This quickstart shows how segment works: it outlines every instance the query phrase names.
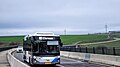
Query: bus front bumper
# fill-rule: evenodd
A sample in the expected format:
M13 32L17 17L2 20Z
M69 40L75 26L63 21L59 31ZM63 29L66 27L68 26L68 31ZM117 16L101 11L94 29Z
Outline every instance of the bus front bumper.
M41 65L49 65L56 64L60 64L60 62L36 62L36 61L32 64Z
M44 62L40 61L42 62L35 60L33 62L33 64L40 64L45 65L56 64L60 64L60 58L57 59L52 61L53 62L47 61L42 61Z

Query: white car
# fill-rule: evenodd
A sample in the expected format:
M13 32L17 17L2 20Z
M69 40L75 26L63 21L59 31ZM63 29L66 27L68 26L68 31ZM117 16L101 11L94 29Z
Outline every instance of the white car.
M22 46L18 46L17 49L17 53L23 53L23 47Z

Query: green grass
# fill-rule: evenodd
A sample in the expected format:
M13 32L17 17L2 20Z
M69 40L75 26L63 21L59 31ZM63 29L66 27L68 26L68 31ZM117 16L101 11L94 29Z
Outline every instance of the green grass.
M115 35L112 36L115 37L120 38L120 34L117 34Z
M87 41L100 40L107 39L107 35L63 35L59 36L61 37L63 43L66 44L73 44L77 42ZM23 43L23 37L25 36L0 36L0 42L5 43L17 42L18 43Z
M0 42L3 43L9 43L13 42L22 43L23 41L23 36L0 36Z
M73 44L80 41L83 42L81 41L86 41L99 40L106 39L107 37L107 35L62 35L60 36L61 38L63 43L66 44ZM22 43L23 41L23 37L25 36L0 36L0 42L5 43L15 42Z
M73 44L78 42L87 41L94 41L92 40L96 41L94 40L100 40L107 39L107 35L94 35L96 34L92 35L93 34L89 35L61 35L62 42L65 44Z
M80 46L83 47L120 47L120 41L116 41L107 43L96 44L84 45Z
M68 45L73 44L80 42L86 41L85 42L89 41L102 40L107 39L107 35L103 34L105 35L100 34L102 35L89 34L91 35L62 35L60 36L62 41L65 45L68 44ZM25 36L0 36L0 43L4 43L5 44L0 46L9 46L9 43L14 42L14 43L18 43L22 44L23 42L23 37ZM84 47L120 47L120 41L114 41L116 42L105 43L97 44L83 45L81 46ZM119 35L116 36L119 37Z

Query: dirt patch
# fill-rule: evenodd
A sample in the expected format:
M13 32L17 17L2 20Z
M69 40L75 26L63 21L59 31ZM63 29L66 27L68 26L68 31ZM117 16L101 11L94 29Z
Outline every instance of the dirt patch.
M3 45L5 43L0 42L0 45Z

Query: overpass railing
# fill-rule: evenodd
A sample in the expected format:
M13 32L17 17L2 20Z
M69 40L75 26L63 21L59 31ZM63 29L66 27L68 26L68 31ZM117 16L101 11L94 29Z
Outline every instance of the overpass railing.
M11 48L16 48L18 46L16 45L12 46L10 46L4 47L0 47L0 52L6 50L13 49Z
M66 51L75 52L88 53L99 54L112 55L116 55L120 56L120 47L76 47L78 48L74 47L61 47L61 51Z

